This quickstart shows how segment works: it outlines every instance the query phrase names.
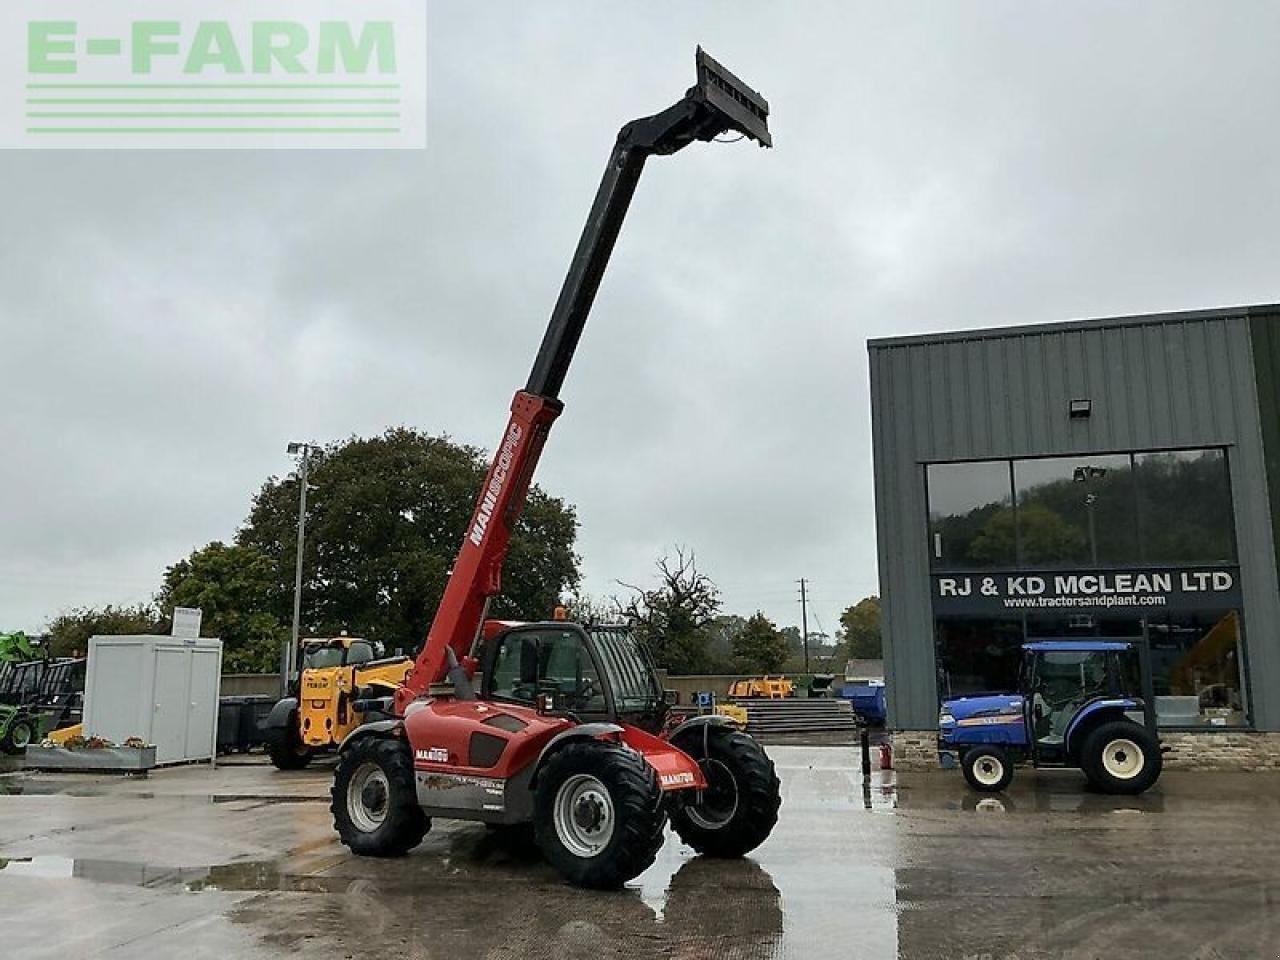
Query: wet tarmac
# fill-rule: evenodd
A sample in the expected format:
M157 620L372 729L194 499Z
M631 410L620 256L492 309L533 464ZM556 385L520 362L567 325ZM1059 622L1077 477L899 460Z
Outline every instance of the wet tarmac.
M333 838L326 799L330 772L321 769L282 774L259 762L163 770L146 779L29 775L0 776L0 957L176 957L437 958L441 960L515 960L519 958L924 958L1014 960L1037 958L1273 958L1280 955L1280 775L1169 773L1149 795L1131 800L1088 793L1075 773L1021 773L1008 796L979 799L956 773L881 775L864 787L852 748L778 746L769 748L783 777L784 805L777 831L750 859L731 863L700 859L671 836L654 866L625 891L598 894L567 887L530 849L477 825L440 821L412 856L390 862L355 859Z

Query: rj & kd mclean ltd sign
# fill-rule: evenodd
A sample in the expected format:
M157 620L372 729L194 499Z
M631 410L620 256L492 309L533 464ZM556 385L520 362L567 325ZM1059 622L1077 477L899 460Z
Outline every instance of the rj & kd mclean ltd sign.
M1072 610L1215 607L1237 606L1240 602L1238 568L1194 568L1177 570L1155 569L1115 571L1011 572L967 574L940 574L932 577L933 605L939 613L985 613L1059 609Z

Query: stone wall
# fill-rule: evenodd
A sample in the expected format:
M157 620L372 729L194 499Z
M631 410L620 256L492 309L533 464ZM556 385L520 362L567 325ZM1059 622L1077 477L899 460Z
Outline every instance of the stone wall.
M897 730L890 734L894 768L900 770L936 770L939 766L937 746L937 730L915 731Z
M1247 771L1280 769L1280 733L1265 733L1242 731L1171 732L1161 732L1162 744L1169 749L1164 755L1165 769L1206 770L1242 770ZM894 768L901 770L930 770L938 768L936 730L924 731L894 731L891 735Z
M1239 732L1165 732L1161 734L1162 744L1170 749L1164 756L1166 769L1236 770L1280 770L1280 733Z

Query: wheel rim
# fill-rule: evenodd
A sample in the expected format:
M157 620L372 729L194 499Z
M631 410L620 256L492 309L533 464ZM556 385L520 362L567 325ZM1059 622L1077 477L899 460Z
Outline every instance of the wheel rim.
M554 805L554 819L556 832L562 844L575 856L587 858L596 856L608 846L613 836L616 820L613 801L608 790L601 781L591 775L579 774L567 778L557 792Z
M1000 759L991 755L984 755L976 760L972 767L975 779L984 786L993 786L1001 781L1004 775L1004 765Z
M713 758L709 758L699 763L708 782L708 789L699 792L697 801L688 807L689 819L704 829L718 829L731 821L738 809L739 795L736 779L725 763Z
M358 829L367 833L376 831L385 821L388 812L390 788L388 778L380 766L367 762L360 765L353 775L347 790L347 807L351 820Z
M28 746L31 740L31 730L25 723L21 723L14 726L11 735L12 742L16 748L24 748Z
M1129 780L1139 775L1145 766L1145 756L1142 750L1134 741L1124 738L1109 741L1103 751L1102 760L1104 768L1109 775L1119 780Z

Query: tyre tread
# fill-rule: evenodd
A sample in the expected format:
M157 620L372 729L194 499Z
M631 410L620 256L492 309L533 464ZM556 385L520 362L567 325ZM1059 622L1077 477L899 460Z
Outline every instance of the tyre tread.
M733 769L743 773L738 780L739 808L728 825L717 829L709 829L696 823L680 807L672 811L672 826L682 841L700 854L713 857L738 858L756 848L768 838L777 822L781 801L780 784L773 763L755 739L737 730L714 728L705 731L699 727L674 740L674 744L696 758L702 755L703 738L705 733L708 752L713 748L721 757L731 760Z

